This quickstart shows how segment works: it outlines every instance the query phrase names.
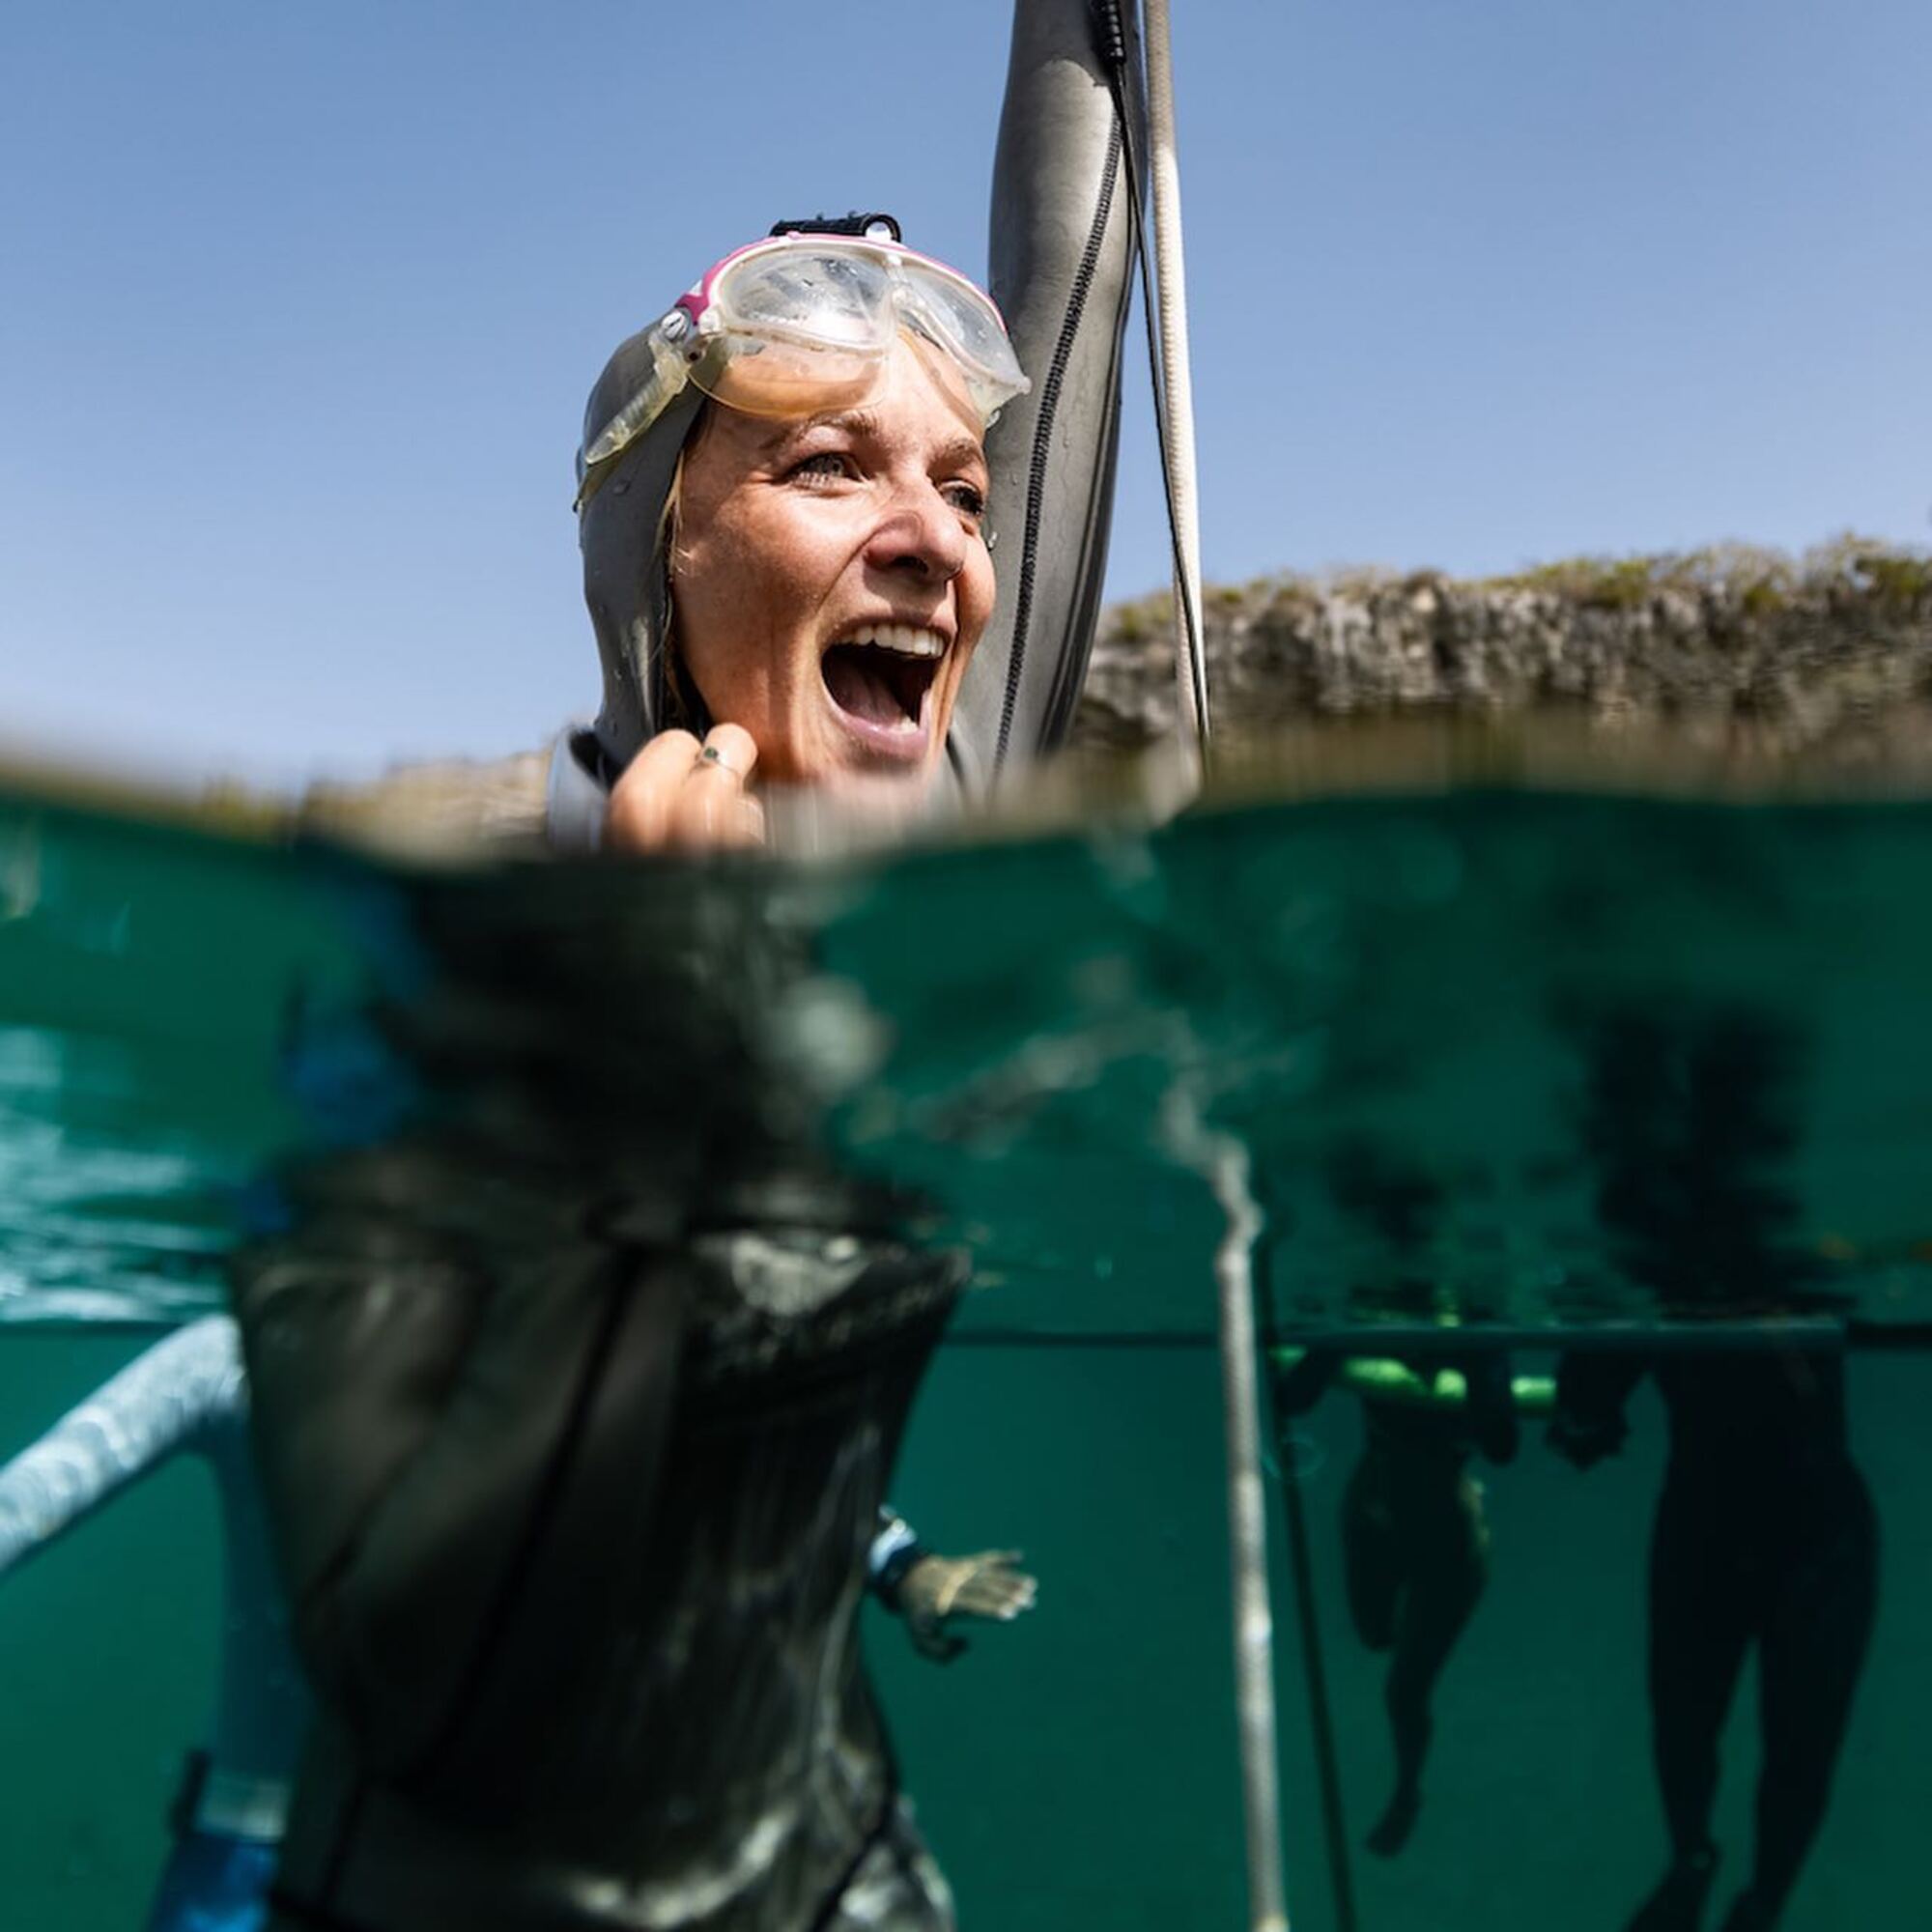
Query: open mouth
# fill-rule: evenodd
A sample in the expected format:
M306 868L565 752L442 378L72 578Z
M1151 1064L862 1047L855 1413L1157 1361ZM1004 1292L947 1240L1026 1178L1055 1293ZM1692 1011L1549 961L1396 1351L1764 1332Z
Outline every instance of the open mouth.
M929 628L900 623L876 623L858 626L823 652L821 673L828 694L842 722L868 746L896 758L923 757L927 742L926 703L948 650L948 639Z

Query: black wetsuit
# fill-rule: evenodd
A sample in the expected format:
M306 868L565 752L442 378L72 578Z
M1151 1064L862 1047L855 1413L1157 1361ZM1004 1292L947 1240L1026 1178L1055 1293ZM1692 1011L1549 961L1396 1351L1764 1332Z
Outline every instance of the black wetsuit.
M808 966L724 876L681 930L642 888L628 930L577 930L582 902L534 874L517 900L522 931L431 884L415 908L441 989L386 1023L441 1100L436 1120L288 1177L292 1225L240 1260L235 1277L262 1463L299 1643L317 1686L321 1715L289 1826L275 1925L356 1932L846 1932L950 1927L951 1900L896 1803L890 1754L859 1663L855 1617L904 1413L964 1271L956 1259L907 1249L814 1164L783 1053L760 1063L748 1040ZM966 792L1051 747L1069 722L1097 611L1111 488L1131 221L1115 93L1086 0L1019 0L995 185L994 286L1034 385L990 437L1000 602L961 695L949 762ZM654 525L636 516L629 454L584 512L586 591L607 657L600 746L567 745L559 766L582 786L611 770L650 729L650 613L639 607Z
M1770 1927L1783 1908L1821 1825L1876 1609L1878 1531L1869 1493L1847 1449L1842 1355L1828 1350L1660 1355L1575 1354L1563 1360L1558 1379L1559 1436L1606 1446L1620 1435L1623 1405L1645 1372L1656 1376L1670 1418L1671 1453L1651 1546L1649 1686L1657 1770L1674 1858L1681 1868L1708 1859L1721 1732L1747 1652L1757 1648L1761 1740L1754 1869L1736 1924Z
M1372 1851L1391 1857L1406 1843L1420 1811L1421 1779L1433 1735L1433 1690L1488 1583L1490 1542L1482 1487L1466 1466L1479 1450L1500 1464L1514 1458L1519 1438L1508 1358L1500 1353L1462 1363L1466 1394L1461 1402L1437 1404L1362 1390L1363 1446L1345 1492L1341 1522L1347 1594L1351 1623L1366 1648L1391 1653L1385 1694L1396 1756L1395 1789L1367 1840ZM1276 1381L1277 1411L1284 1419L1309 1406L1344 1360L1334 1351L1311 1351L1299 1367ZM1427 1383L1434 1383L1435 1366L1426 1362L1406 1365Z
M1406 1840L1420 1804L1420 1780L1433 1732L1431 1709L1435 1686L1485 1589L1489 1568L1489 1537L1481 1486L1465 1469L1475 1445L1468 1420L1463 1414L1365 1400L1363 1450L1346 1489L1342 1521L1348 1601L1356 1634L1368 1648L1392 1654L1384 1692L1397 1757L1395 1792L1370 1838L1371 1849L1390 1856Z
M298 1586L298 1630L325 1712L298 1787L278 1892L292 1922L376 1928L663 1926L736 1932L819 1925L869 1859L867 1883L893 1891L893 1926L949 1925L945 1897L896 1811L890 1754L860 1668L854 1634L869 1546L908 1402L962 1276L955 1261L841 1238L735 1233L696 1238L675 1255L564 1241L463 1252L463 1242L339 1219L244 1268L241 1299L267 1433L268 1472ZM419 1163L397 1177L420 1202L438 1183ZM378 1174L336 1177L382 1193Z
M1673 1854L1672 1867L1631 1923L1641 1932L1678 1932L1700 1923L1715 1871L1709 1829L1719 1772L1718 1745L1747 1652L1757 1647L1762 1745L1754 1871L1725 1921L1725 1932L1758 1932L1776 1923L1821 1824L1876 1607L1878 1530L1868 1492L1848 1452L1842 1355L1830 1345L1766 1350L1575 1353L1562 1362L1551 1442L1585 1465L1622 1440L1624 1402L1646 1372L1656 1377L1669 1414L1671 1451L1651 1547L1649 1686L1656 1764ZM1583 1139L1598 1171L1598 1212L1612 1254L1632 1283L1677 1319L1732 1320L1829 1313L1833 1306L1805 1239L1797 1170L1804 1118L1809 1045L1803 1029L1773 1006L1706 1002L1667 989L1586 1018Z

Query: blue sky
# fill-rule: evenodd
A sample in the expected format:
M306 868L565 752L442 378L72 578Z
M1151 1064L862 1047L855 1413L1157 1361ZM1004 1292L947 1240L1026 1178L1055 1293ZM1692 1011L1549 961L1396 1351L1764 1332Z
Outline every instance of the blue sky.
M559 0L559 5L17 0L0 21L0 741L140 768L280 779L531 745L595 698L594 654L579 593L569 469L585 391L609 349L718 255L783 214L861 204L897 212L915 242L979 272L1008 15L1000 3L752 0L711 9ZM1207 569L1218 581L1362 560L1486 573L1550 556L1746 539L1800 547L1850 526L1915 544L1932 539L1931 8L1921 0L1174 0ZM1162 582L1165 535L1137 364L1111 580L1118 595Z

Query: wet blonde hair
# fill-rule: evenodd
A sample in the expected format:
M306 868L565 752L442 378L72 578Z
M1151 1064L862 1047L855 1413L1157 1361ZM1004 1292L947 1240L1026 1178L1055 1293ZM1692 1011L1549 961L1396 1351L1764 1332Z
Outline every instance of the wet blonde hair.
M661 687L665 712L659 723L661 730L689 729L703 735L700 727L708 715L677 644L676 608L674 590L680 530L682 486L688 453L709 424L713 405L707 400L693 421L678 455L662 508L653 554L662 557L666 578L666 618L659 647L662 664Z

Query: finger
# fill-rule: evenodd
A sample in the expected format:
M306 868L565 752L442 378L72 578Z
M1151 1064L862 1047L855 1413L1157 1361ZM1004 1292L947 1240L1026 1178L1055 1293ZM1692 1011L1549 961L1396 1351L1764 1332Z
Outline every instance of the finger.
M733 798L723 801L711 840L715 848L749 849L764 845L766 833L765 813L761 802L741 792Z
M720 764L697 763L671 802L667 834L668 843L675 849L694 850L754 846L763 840L763 813L758 802L747 796L736 774Z
M765 843L767 833L767 820L763 803L755 797L746 797L744 801L746 820L755 841L760 844Z
M643 746L612 788L605 824L607 842L614 849L634 851L657 850L665 844L669 827L672 803L688 778L700 748L692 733L679 730L662 733Z
M716 769L720 768L735 776L741 784L749 780L757 760L757 747L750 732L738 724L725 723L715 725L707 734L697 755L701 765Z
M962 1592L954 1609L984 1617L1010 1620L1035 1604L1037 1593L1031 1586L1018 1588L975 1588Z
M713 726L694 757L684 784L671 803L668 837L672 845L685 849L744 848L763 842L764 813L746 796L745 785L758 755L755 742L744 727L728 723Z
M998 1572L972 1578L962 1589L957 1600L961 1604L1002 1604L1009 1601L1027 1599L1036 1594L1036 1587L1032 1579L1008 1572Z
M963 1596L953 1605L953 1614L992 1620L1009 1620L1014 1608L1002 1599L977 1595Z
M975 1572L968 1580L966 1588L977 1592L1002 1596L1016 1592L1024 1593L1035 1587L1034 1579L1022 1573L1005 1568L991 1568Z

